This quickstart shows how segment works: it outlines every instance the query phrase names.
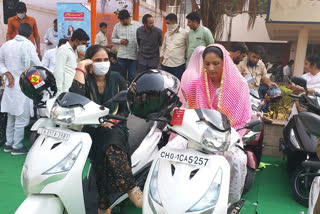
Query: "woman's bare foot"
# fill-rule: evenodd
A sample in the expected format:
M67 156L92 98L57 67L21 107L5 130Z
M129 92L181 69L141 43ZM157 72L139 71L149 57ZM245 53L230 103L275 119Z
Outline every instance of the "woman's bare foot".
M105 210L103 210L98 208L98 214L111 214L111 209L109 208Z
M135 186L137 187L135 187L129 191L128 192L129 199L130 199L133 204L134 202L134 205L138 208L142 208L143 196L143 194L139 187Z

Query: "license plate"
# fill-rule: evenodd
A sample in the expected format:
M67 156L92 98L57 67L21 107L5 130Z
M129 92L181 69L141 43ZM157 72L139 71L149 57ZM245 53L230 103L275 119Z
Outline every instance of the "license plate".
M37 133L41 135L45 135L51 137L65 141L68 141L70 137L70 134L62 132L57 131L50 129L43 128L39 128L37 132Z
M166 151L164 150L160 152L160 158L163 159L171 161L183 163L192 165L203 166L207 166L207 164L209 160L209 158L204 157L197 155L189 154L185 154L181 152Z

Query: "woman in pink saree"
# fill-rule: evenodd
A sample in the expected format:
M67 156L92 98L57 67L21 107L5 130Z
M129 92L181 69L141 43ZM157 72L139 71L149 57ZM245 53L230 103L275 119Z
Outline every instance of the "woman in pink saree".
M197 46L199 47L195 48L192 54L187 68L184 72L180 82L180 88L178 96L181 98L183 97L183 95L181 89L182 88L188 84L191 80L198 79L200 76L202 71L203 63L202 55L205 48L204 46ZM180 100L183 104L183 107L187 106L184 99L180 99Z
M221 45L215 44L207 47L203 53L203 71L198 79L190 81L186 86L182 87L182 92L184 96L181 100L185 100L189 109L203 108L210 109L214 109L226 115L229 119L232 127L236 130L244 126L248 122L250 121L252 115L250 101L248 85L237 69L225 48ZM245 153L237 147L234 147L232 151L223 153L231 167L230 191L229 196L229 203L233 203L240 200L246 176L246 168L247 158ZM242 130L239 134L241 138L244 134ZM241 141L238 146L243 146Z

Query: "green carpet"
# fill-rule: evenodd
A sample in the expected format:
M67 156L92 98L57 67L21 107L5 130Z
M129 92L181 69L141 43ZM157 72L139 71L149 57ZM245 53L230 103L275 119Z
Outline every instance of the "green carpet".
M281 159L269 157L263 157L262 161L266 167L256 173L256 178L255 183L249 192L244 197L246 201L241 213L244 214L297 214L302 211L307 212L306 208L298 204L293 200L290 192L288 180L289 180L284 167L284 163ZM25 197L20 182L20 175L25 156L12 156L9 154L3 152L3 147L0 147L0 214L13 214ZM124 205L125 206L123 210L125 214L142 214L141 209L135 209L130 202L126 201Z
M246 201L245 205L241 211L241 213L246 214L255 214L255 210L259 214L298 214L302 211L307 212L307 208L297 203L293 198L291 194L289 183L289 178L286 172L284 161L278 158L268 157L263 157L260 166L261 170L256 172L255 183L251 189L244 197Z

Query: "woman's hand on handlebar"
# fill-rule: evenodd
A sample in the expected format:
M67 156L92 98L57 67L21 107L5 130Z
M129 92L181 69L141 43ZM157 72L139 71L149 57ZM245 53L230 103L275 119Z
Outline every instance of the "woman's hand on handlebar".
M298 94L302 92L306 92L305 91L301 86L293 85L288 85L286 86L287 88L292 90L294 94Z
M112 124L114 123L118 124L120 122L117 120L111 119L109 120L110 122L106 122L102 124L101 123L101 127L106 128L110 128L115 126L115 124ZM110 123L111 121L112 123Z

